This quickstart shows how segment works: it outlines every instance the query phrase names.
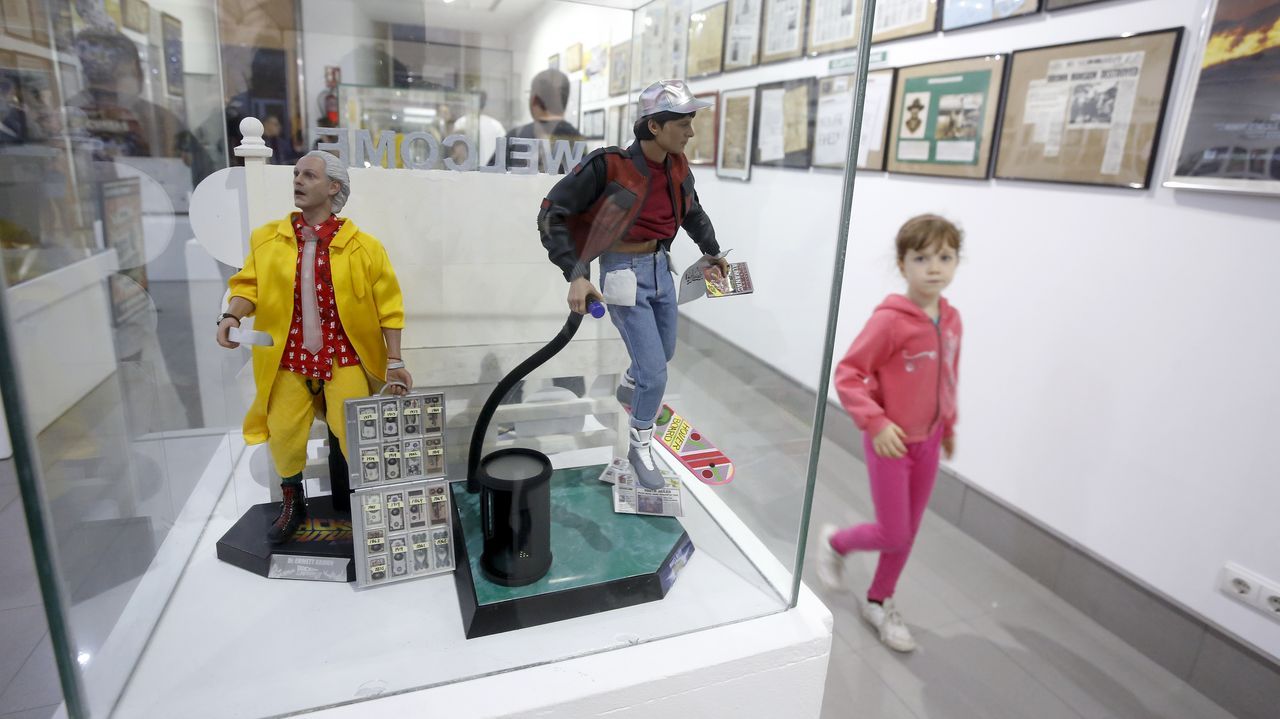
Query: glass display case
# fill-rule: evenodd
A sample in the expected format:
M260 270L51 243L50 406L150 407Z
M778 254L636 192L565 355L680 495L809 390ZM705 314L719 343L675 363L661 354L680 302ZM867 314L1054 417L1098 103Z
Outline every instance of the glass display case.
M357 299L397 283L404 311L399 350L419 397L440 397L439 410L384 395L311 427L302 478L310 510L288 543L269 546L265 532L281 506L281 480L271 452L245 419L263 399L261 360L286 342L260 312L242 323L271 337L226 348L215 342L215 317L233 308L227 282L274 232L289 241L295 174L244 97L223 97L237 108L239 146L223 158L196 133L153 132L174 149L161 157L104 151L141 141L127 120L116 137L85 139L103 125L65 105L50 137L19 145L25 159L4 166L5 191L44 198L80 219L47 221L33 200L5 245L6 289L0 355L5 410L69 716L278 716L448 685L735 626L794 610L803 592L799 578L821 437L853 173L831 157L856 158L858 75L820 109L812 81L750 84L712 69L729 54L706 38L702 8L665 0L640 8L538 0L484 9L463 4L412 10L301 0L297 3L301 148L348 152L350 191L342 232L361 248L360 272L387 252L375 285L349 280ZM568 311L566 278L537 236L543 200L601 142L626 148L634 142L638 92L654 81L686 76L686 63L699 68L690 90L708 101L691 178L676 185L702 205L734 270L735 293L705 280L701 245L679 229L669 249L648 255L671 269L659 282L678 322L664 331L667 366L651 444L662 486L642 488L627 465L635 425L619 389L633 363L615 289L601 318ZM183 117L183 96L221 68L213 29L234 20L212 4L154 2L130 21L74 15L77 36L163 47L163 65L147 72L155 123L208 128L207 118ZM844 206L802 206L777 200L779 188L843 182ZM22 288L43 267L81 265L60 304ZM785 367L767 368L752 350L779 337L780 321L799 326ZM780 293L780 277L806 275L818 303ZM806 402L779 401L778 370L805 388ZM451 153L447 138L462 135L481 150L475 162ZM454 56L489 58L482 72L437 66ZM497 458L538 457L526 477ZM826 170L809 167L818 144L826 148ZM521 149L532 159L524 173L508 161ZM22 164L64 161L62 175ZM381 368L369 368L369 390L383 390ZM23 45L66 54L59 40ZM56 262L31 252L37 245L66 255ZM347 302L334 259L335 303ZM383 330L401 323L384 304ZM420 152L443 144L438 164ZM331 430L344 425L347 452Z

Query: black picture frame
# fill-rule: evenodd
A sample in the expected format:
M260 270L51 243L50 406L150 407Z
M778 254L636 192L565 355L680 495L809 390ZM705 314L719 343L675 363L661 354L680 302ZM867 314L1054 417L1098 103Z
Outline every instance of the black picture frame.
M751 150L752 164L757 166L807 170L811 167L817 104L817 78L808 77L763 84L757 87L753 123L753 141ZM764 92L780 90L787 92L800 88L807 88L806 116L806 145L804 150L786 152L782 158L773 160L760 160L760 137L762 106Z

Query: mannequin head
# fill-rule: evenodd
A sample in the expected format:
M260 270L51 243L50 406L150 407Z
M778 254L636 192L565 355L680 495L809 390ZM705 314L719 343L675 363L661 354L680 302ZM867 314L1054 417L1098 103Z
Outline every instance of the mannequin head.
M344 207L350 193L349 178L346 163L331 153L320 151L313 151L301 158L295 166L294 177L294 202L298 209L308 216L324 214L325 209L336 214Z

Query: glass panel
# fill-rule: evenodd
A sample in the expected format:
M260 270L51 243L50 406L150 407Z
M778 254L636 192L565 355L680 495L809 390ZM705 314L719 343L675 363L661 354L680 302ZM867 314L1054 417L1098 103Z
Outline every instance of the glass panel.
M5 3L5 33L0 39L0 94L4 127L0 134L0 228L3 246L5 326L4 351L18 381L5 383L5 406L14 436L20 484L31 527L68 708L73 716L107 716L162 612L229 472L234 452L227 434L240 420L229 421L221 376L207 381L200 356L211 348L210 321L223 290L223 272L202 252L190 252L189 194L200 181L226 164L214 10L209 4L180 2L123 3L128 12L65 1ZM14 22L26 9L32 16L29 30Z
M766 14L699 0L663 0L638 8L536 0L418 4L332 0L156 3L91 12L80 2L53 13L48 34L3 45L4 88L25 135L3 147L5 356L18 380L5 386L6 411L15 432L24 502L47 521L31 526L49 610L72 716L274 716L543 664L771 615L795 605L833 326L828 311L779 294L785 277L806 276L825 295L839 273L842 238L816 217L850 207L781 207L771 196L844 181L857 74L821 84L804 72L770 75L756 87L718 69L760 62L742 28ZM307 206L309 150L336 152L350 165L350 199L316 266L320 314L338 323L359 366L310 384L292 368L307 300L297 233L326 232L323 211L295 227L295 208ZM418 391L443 394L441 436L416 427L402 405L379 400L366 438L359 417L315 397L359 397L379 388L398 354ZM504 494L497 463L472 467L501 449L535 450L549 461L551 480ZM307 510L291 541L272 548L266 535L299 464ZM662 96L680 112L658 115L639 93L656 80L692 74L691 96ZM219 348L212 319L228 310L270 342ZM799 58L802 15L789 25L783 9L769 16L786 26L760 46L770 58ZM589 266L587 293L605 301L602 318L569 314L570 276ZM778 338L780 309L805 331L776 367L754 357ZM400 490L411 461L443 456L443 475ZM523 585L512 561L549 555L549 572ZM399 583L415 561L443 572ZM729 281L705 267L724 252ZM848 50L847 28L824 41ZM639 479L657 479L661 490L636 491ZM507 525L514 550L494 545Z

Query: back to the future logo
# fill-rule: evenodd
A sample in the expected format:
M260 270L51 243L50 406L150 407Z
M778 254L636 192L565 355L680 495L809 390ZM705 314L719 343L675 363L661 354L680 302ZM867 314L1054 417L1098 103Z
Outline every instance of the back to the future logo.
M332 542L351 541L352 535L352 526L350 520L345 520L326 518L317 518L307 517L292 538L290 542Z

